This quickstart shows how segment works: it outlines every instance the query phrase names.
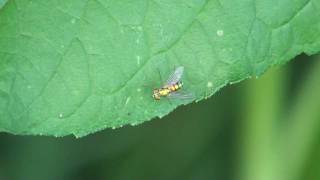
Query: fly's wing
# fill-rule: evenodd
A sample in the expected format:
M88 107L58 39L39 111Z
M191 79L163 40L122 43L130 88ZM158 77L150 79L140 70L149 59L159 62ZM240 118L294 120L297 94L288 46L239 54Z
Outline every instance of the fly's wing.
M178 91L170 93L167 97L171 99L183 99L190 100L195 98L193 94L189 92L181 91Z
M163 86L165 87L175 84L180 81L181 78L183 74L184 68L183 66L179 66L181 67L177 67L174 72L170 75L165 85Z

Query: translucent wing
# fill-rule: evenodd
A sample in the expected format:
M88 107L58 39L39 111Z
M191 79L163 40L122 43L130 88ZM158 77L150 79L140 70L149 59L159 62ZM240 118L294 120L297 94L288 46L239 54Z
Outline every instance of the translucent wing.
M183 74L184 68L183 66L179 66L181 67L177 67L174 72L170 75L165 85L166 86L176 84L181 78Z
M170 93L167 97L171 99L186 99L190 100L188 99L193 99L195 98L193 94L189 92L181 91L178 91Z

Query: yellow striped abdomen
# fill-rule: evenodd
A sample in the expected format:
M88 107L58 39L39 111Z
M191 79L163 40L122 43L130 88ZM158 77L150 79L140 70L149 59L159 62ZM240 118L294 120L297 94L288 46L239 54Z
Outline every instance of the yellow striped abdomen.
M175 84L169 86L166 88L170 90L169 94L171 92L174 92L182 88L183 85L181 81L180 81Z
M155 89L153 93L153 95L154 99L159 100L162 95L163 97L167 96L171 93L176 91L182 88L183 85L182 82L176 82L178 83L167 86L164 87L159 89Z

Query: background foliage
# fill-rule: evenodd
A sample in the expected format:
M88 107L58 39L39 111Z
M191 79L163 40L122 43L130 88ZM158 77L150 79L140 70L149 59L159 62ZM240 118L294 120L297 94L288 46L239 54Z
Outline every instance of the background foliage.
M320 94L320 57L299 56L296 60L281 68L273 69L258 79L251 79L238 84L227 87L208 100L179 108L168 116L134 127L126 127L114 130L109 129L80 139L76 139L72 137L58 138L23 136L16 136L4 134L0 134L0 179L7 179L118 179L170 179L214 179L237 180L295 180L320 179L319 163L320 155Z

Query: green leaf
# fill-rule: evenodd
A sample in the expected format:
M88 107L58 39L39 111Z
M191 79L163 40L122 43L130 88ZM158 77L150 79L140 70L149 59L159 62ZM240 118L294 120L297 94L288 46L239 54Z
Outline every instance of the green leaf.
M0 9L4 6L7 1L8 0L0 0Z
M158 101L152 99L152 89L161 86L164 79L178 66L185 66L185 71L183 79L186 91L192 92L196 97L196 101L209 97L222 87L230 83L234 83L253 76L259 76L271 66L284 63L301 53L314 54L320 50L320 0L240 0L236 1L230 0L156 0L152 1L144 0L130 0L46 1L36 0L32 1L16 0L7 2L0 12L0 130L17 134L39 134L61 136L72 134L76 136L83 136L108 127L119 127L129 124L135 125L156 117L163 117L179 105L191 102L165 99Z

